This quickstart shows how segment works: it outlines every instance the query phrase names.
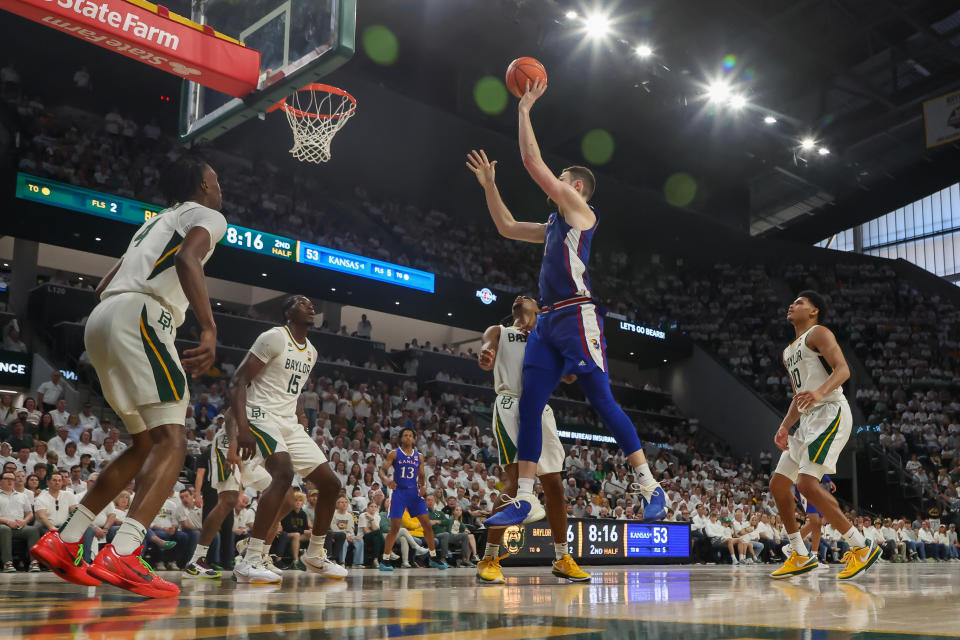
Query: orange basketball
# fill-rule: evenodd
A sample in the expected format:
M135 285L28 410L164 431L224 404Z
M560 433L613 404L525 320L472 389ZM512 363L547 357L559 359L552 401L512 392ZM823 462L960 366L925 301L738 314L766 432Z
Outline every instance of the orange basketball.
M537 77L541 79L544 84L547 80L547 74L543 65L537 60L531 57L521 57L512 61L508 67L505 80L507 88L515 97L521 98L526 91L527 81L532 86Z

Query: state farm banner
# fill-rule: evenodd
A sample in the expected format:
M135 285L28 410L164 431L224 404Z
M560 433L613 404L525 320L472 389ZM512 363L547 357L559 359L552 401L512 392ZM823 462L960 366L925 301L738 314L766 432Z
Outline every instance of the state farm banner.
M927 148L933 147L960 139L960 91L956 91L924 102L923 108Z
M197 24L170 12L164 7L140 0L130 2L123 0L0 0L1 8L36 22L235 97L242 97L256 88L260 71L260 53L216 32L210 27Z

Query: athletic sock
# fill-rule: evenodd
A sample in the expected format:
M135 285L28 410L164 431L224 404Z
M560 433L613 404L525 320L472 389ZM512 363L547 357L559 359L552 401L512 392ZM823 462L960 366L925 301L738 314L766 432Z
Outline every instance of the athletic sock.
M125 518L113 540L114 547L119 555L129 555L135 552L137 548L142 545L146 534L146 528L142 524L131 518Z
M799 531L793 533L789 533L788 536L790 543L791 549L801 556L807 556L809 552L804 543L801 535Z
M863 534L858 531L855 526L851 525L849 530L846 533L842 534L843 539L852 547L863 547L867 546Z
M325 552L324 546L325 544L325 535L320 536L316 535L312 535L310 539L306 553L303 555L314 557L323 557Z
M430 549L429 552L430 557L432 558L436 558L436 550L434 549Z
M255 539L251 537L248 541L248 543L244 557L244 559L248 559L252 560L258 557L262 557L264 553L264 539Z
M533 494L534 479L532 478L518 478L518 494Z
M644 463L634 467L634 470L637 483L646 490L652 490L656 488L657 484L650 470L648 463Z
M485 550L485 557L496 558L499 554L499 544L493 544L487 543Z
M209 546L200 545L198 544L195 549L192 559L189 561L192 563L206 556Z
M63 541L69 543L75 543L80 541L84 533L94 520L95 514L91 513L88 508L81 504L77 508L69 517L66 522L60 530L60 536Z
M569 549L567 543L555 543L555 560L557 561L561 560L563 556L569 553Z

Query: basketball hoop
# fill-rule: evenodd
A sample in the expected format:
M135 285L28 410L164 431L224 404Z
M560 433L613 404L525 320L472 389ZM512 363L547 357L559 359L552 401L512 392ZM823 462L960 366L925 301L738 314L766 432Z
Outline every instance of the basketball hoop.
M294 139L294 145L289 152L299 160L318 164L331 159L330 146L334 136L356 112L357 102L353 96L344 90L324 84L311 83L301 88L291 96L280 101L268 110L268 113L281 108L286 114L292 130Z

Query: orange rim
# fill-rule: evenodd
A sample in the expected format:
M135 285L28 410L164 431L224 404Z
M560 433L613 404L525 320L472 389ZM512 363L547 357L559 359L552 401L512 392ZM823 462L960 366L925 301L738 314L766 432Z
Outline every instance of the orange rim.
M357 105L357 100L348 92L333 86L317 83L310 83L297 91L324 91L328 93L348 98L353 105L348 112L328 115L308 112L298 109L287 104L286 97L279 101L267 110L268 113L277 109L281 109L286 112L300 118L308 117L320 119L337 119L353 115Z

